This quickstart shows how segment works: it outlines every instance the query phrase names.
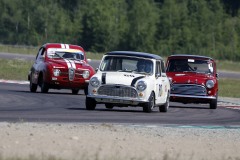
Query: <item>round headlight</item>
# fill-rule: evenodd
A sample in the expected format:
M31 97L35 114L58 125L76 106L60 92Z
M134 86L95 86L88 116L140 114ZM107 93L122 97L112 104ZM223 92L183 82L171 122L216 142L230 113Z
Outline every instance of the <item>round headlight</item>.
M61 72L59 69L53 69L53 75L55 76L59 76Z
M206 87L210 89L214 87L214 81L212 80L208 80L206 83Z
M91 77L90 84L94 87L98 87L100 84L100 82L97 77L93 77L92 79Z
M89 79L90 73L88 70L86 70L84 71L83 72L83 76L82 74L83 78L87 79L88 77Z
M146 83L143 81L139 81L137 84L137 90L142 91L144 91L147 87Z

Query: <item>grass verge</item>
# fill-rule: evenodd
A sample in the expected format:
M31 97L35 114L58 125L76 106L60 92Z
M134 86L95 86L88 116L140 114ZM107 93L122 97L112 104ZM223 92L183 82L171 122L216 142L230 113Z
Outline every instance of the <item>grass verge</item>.
M223 78L225 79L220 79L219 82L219 96L223 97L227 97L240 98L240 91L239 93L240 87L240 79L231 79Z
M20 60L16 59L10 60L4 59L0 59L0 79L13 80L27 80L28 73L33 63L33 61Z

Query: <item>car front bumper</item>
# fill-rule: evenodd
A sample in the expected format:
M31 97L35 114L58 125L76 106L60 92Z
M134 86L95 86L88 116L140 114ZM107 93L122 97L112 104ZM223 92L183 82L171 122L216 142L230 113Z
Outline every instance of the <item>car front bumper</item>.
M174 102L189 103L210 103L212 101L217 99L217 96L202 96L190 95L174 94L170 94L170 101Z
M170 94L170 97L184 98L188 98L203 99L211 99L209 100L213 99L217 99L216 98L215 96L200 96L190 95L176 94Z
M95 99L96 102L99 103L107 103L122 104L134 105L138 105L143 103L147 103L149 101L147 100L136 98L122 97L112 96L96 95L87 95L87 97Z

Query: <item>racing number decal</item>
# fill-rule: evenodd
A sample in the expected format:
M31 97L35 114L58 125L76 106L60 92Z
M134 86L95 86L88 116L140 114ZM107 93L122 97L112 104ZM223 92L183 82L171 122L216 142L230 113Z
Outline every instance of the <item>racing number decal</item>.
M163 90L162 87L163 87L162 84L159 84L159 90L158 97L161 97L162 95Z

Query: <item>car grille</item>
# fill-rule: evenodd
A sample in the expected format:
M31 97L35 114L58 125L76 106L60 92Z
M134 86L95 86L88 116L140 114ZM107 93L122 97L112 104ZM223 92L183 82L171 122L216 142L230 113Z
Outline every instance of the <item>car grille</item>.
M137 91L132 87L119 85L115 86L117 85L105 85L101 86L98 90L98 94L101 95L112 96L125 97L136 98L138 94L137 95Z
M66 78L71 81L76 80L84 77L82 77L83 71L84 70L75 70L71 68L67 69L69 70L63 70L65 71L61 72L61 76Z
M205 87L201 85L185 84L173 84L171 87L171 94L175 94L188 95L203 96L206 96L207 94L206 88Z

